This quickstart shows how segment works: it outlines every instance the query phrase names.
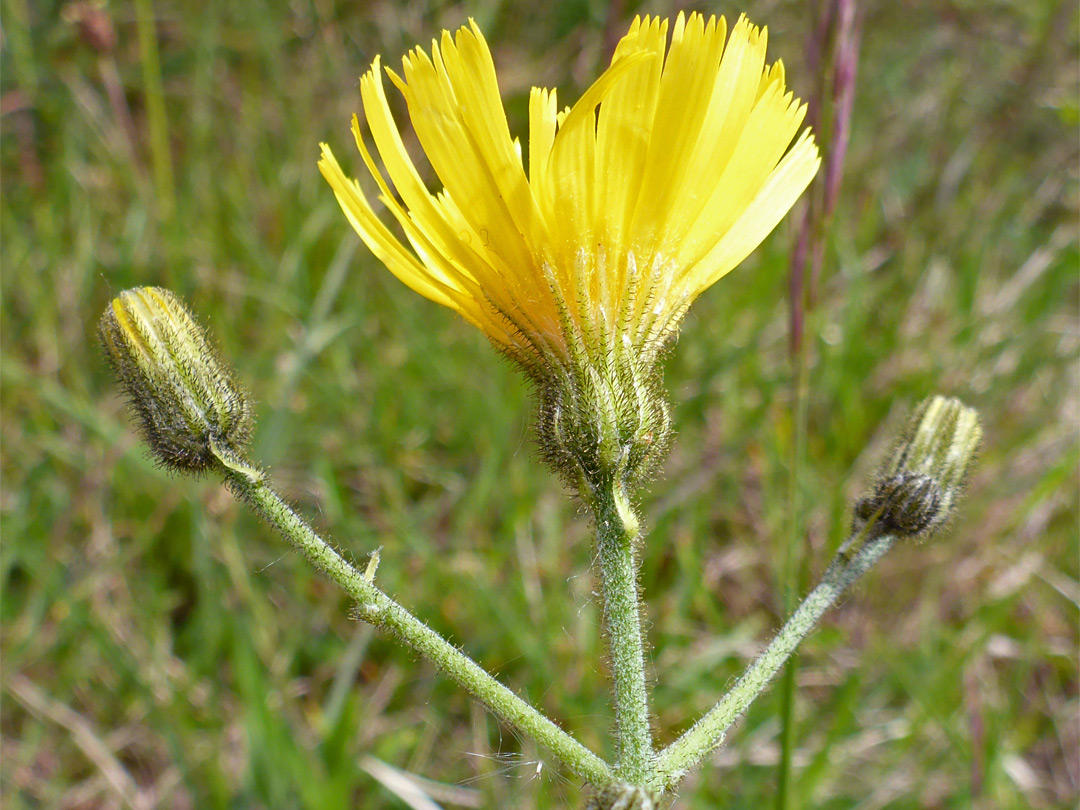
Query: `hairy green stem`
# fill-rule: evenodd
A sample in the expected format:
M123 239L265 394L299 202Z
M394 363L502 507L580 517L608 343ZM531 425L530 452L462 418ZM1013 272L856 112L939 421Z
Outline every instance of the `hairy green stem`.
M613 781L612 771L605 762L497 680L470 658L372 584L374 571L362 575L313 530L266 482L265 476L239 460L220 452L221 470L234 493L251 506L323 572L356 601L358 617L380 628L394 633L409 647L433 663L514 731L539 743L578 776L596 787L604 787Z
M645 674L643 645L636 577L635 547L639 534L639 523L623 487L615 485L610 490L598 493L593 503L597 533L597 545L605 619L613 681L618 755L615 766L616 775L633 785L648 787L653 783L654 757Z
M664 790L674 787L686 772L722 743L726 732L763 690L822 616L835 602L840 595L866 572L889 550L895 539L891 536L874 536L865 528L847 540L826 571L819 585L809 594L759 658L751 664L729 692L706 714L678 739L658 755L657 775Z

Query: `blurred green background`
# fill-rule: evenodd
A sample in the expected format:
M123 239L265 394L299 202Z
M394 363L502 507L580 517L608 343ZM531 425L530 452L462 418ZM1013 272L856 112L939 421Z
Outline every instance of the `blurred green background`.
M315 165L321 139L357 172L347 123L359 106L357 78L378 52L386 62L475 15L491 43L514 133L525 133L529 85L557 86L569 102L599 73L607 47L639 10L673 14L674 3L518 2L113 2L103 7L38 0L1 0L0 107L2 114L2 639L0 799L5 808L404 808L387 766L427 778L441 807L574 808L580 788L532 746L512 737L423 662L349 618L349 603L213 482L176 479L155 468L137 442L95 342L95 322L111 296L131 285L162 284L186 296L259 401L255 454L295 503L356 560L382 546L381 585L591 745L609 754L607 693L587 520L534 458L527 386L472 327L405 289L373 259L350 230ZM986 441L962 514L944 540L896 549L812 636L799 657L794 773L801 808L1075 808L1078 788L1078 250L1077 18L1076 3L941 1L866 7L850 148L810 336L807 463L798 478L807 583L821 571L846 528L849 505L907 409L934 390L961 396L984 414ZM759 251L696 303L666 368L679 438L665 474L642 502L648 536L642 565L659 736L666 743L715 700L782 621L780 562L789 525L794 390L787 348L787 274L799 208ZM770 808L779 753L777 690L757 702L722 750L684 784L682 808ZM805 99L818 81L806 68L812 18L805 3L770 0L705 8L770 26L770 58L784 57L791 87Z

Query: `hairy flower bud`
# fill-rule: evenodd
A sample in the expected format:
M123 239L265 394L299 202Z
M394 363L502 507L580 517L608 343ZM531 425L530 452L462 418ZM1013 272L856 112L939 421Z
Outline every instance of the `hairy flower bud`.
M143 287L125 291L112 301L98 325L101 342L138 419L143 438L161 465L182 472L202 472L219 465L218 452L226 452L239 457L248 442L254 426L251 402L206 335L177 296L163 288Z
M928 535L945 523L962 494L963 484L978 447L982 432L976 410L966 407L959 399L934 396L921 403L907 424L896 445L879 469L874 490L857 503L855 509L856 530L873 519L873 531L878 534L893 534L909 537Z

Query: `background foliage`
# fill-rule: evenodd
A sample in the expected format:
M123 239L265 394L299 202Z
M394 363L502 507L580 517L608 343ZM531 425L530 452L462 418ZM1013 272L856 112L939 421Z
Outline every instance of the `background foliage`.
M357 559L382 545L381 584L595 747L607 746L609 718L587 523L533 457L527 387L472 328L402 287L359 245L314 166L320 139L349 156L348 118L359 104L356 78L378 52L388 61L474 14L492 43L514 132L524 132L529 84L557 85L568 101L585 87L638 6L589 0L452 3L310 0L274 4L135 0L105 6L116 37L85 22L90 5L2 0L2 144L2 625L0 798L6 808L403 808L382 763L440 782L431 795L486 807L551 808L574 804L579 788L412 656L349 619L349 604L233 502L216 482L173 479L153 467L136 441L94 341L95 321L111 296L130 285L163 284L183 295L213 330L258 399L257 453L293 500ZM946 540L896 550L806 644L800 658L795 777L805 808L1074 808L1080 776L1077 717L1078 563L1077 13L1074 3L937 1L866 8L852 141L814 316L806 473L800 476L809 578L820 571L847 525L847 508L887 437L913 402L934 390L962 396L985 414L986 446L963 514ZM665 742L715 699L782 619L777 566L788 520L793 391L786 347L786 273L795 227L785 224L745 264L696 303L667 369L679 437L665 474L642 504L650 532L642 572L656 680L657 726ZM711 764L686 782L682 808L759 808L772 801L778 746L776 692L759 701ZM805 4L766 0L708 9L765 23L797 94L810 93L804 49L811 25ZM654 1L639 8L671 14L673 4Z

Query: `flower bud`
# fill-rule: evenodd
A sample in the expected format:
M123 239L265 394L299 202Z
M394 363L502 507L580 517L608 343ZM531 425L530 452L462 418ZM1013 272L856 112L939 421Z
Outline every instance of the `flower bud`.
M101 342L138 419L142 436L161 465L178 471L199 473L220 465L219 453L240 457L250 438L254 424L251 402L206 335L176 295L163 288L143 287L125 291L112 301L98 325Z
M929 535L945 523L962 494L963 484L976 452L982 433L977 413L957 399L935 396L922 402L909 421L895 447L879 469L874 490L855 505L855 529L873 521L874 534L892 534L909 537Z

